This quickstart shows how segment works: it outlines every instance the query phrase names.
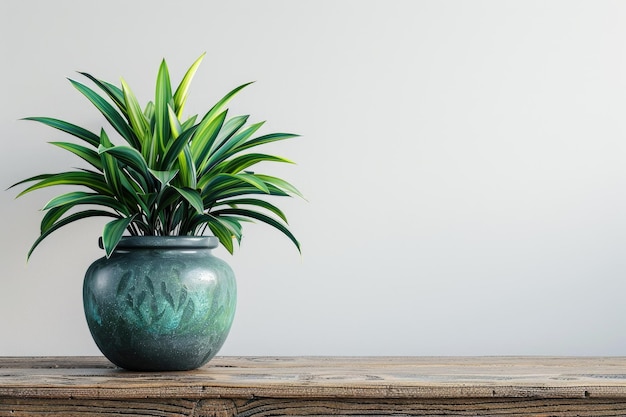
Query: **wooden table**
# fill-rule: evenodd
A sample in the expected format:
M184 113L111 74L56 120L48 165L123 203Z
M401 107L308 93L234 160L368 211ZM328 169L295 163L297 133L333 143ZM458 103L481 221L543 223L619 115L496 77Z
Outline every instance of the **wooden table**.
M626 416L626 358L479 357L475 358L382 357L368 358L344 357L217 357L199 371L156 373L127 372L116 368L103 358L85 357L55 357L51 358L0 358L0 416L197 416L278 416L282 415L321 416L327 415L466 416Z

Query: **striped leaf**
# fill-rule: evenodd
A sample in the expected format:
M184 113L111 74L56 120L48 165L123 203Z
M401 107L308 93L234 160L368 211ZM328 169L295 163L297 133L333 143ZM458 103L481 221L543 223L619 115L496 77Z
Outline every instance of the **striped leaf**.
M197 119L197 115L192 115L194 116L189 117L185 122L181 124L181 127L183 131L190 129L193 125L194 126Z
M89 99L96 108L100 111L115 130L132 146L136 148L140 148L138 141L127 122L118 111L103 98L88 87L76 81L69 79L73 86Z
M269 194L269 189L264 181L261 180L254 175L253 174L239 173L240 174L235 174L236 177L249 184L250 184L258 189L263 192Z
M300 249L299 243L287 228L287 219L283 211L264 198L275 197L301 196L300 192L288 182L276 177L250 172L251 167L267 162L293 163L288 159L263 153L246 153L252 148L298 136L290 133L272 133L252 138L265 122L248 125L249 115L227 118L229 102L250 83L243 84L229 91L200 118L194 115L184 120L182 116L192 80L206 54L202 54L189 68L173 93L167 63L162 59L157 75L154 99L143 108L123 78L119 87L84 72L80 73L97 86L95 90L77 81L70 80L71 84L91 102L127 144L115 145L102 127L99 135L71 123L48 117L32 117L25 119L36 121L69 134L85 142L80 144L63 141L50 143L77 156L90 165L89 169L79 168L73 171L33 176L11 186L27 185L18 196L39 189L56 185L86 188L66 192L50 200L44 207L45 212L40 225L41 234L28 254L51 232L73 221L90 216L107 216L116 218L105 226L103 241L107 256L111 255L126 230L132 235L175 235L201 234L210 229L230 253L234 251L234 240L241 241L243 222L260 221L280 230ZM103 209L81 211L71 214L81 205L97 206Z
M221 113L225 110L226 106L234 96L238 93L244 88L253 83L249 82L235 88L228 93L219 101L213 106L203 119L208 119L209 123Z
M282 224L276 220L264 214L256 212L256 211L238 208L230 208L228 209L217 210L212 213L214 215L236 215L244 217L248 217L262 222L267 224L275 228L280 231L288 237L296 247L300 253L301 251L300 244L293 234Z
M175 139L181 135L183 131L182 127L178 118L173 109L168 104L168 117L170 125L170 130L173 138Z
M166 146L170 133L168 110L168 106L172 100L172 96L169 72L165 60L162 60L157 77L155 99L154 105L155 119L155 135L157 153L160 153Z
M124 98L126 105L128 119L135 134L139 141L140 145L139 150L143 149L144 145L151 140L151 133L149 123L142 111L140 106L134 94L126 82L122 79L121 81Z
M183 111L188 94L190 85L193 78L206 53L203 53L192 65L187 71L173 96L174 106L175 113L178 119L181 119Z
M174 178L178 173L178 170L160 171L149 169L150 173L160 182L162 186L167 186Z
M95 151L91 149L77 144L66 142L48 142L51 144L59 147L73 153L81 158L87 162L99 171L102 171L102 165L99 154Z
M199 213L202 213L204 210L204 206L202 198L198 191L190 188L184 188L174 187L179 194L186 200L187 200L192 207Z
M99 144L100 140L99 136L83 128L61 120L47 117L27 117L21 120L27 120L36 121L70 134L87 142L96 148Z
M247 149L269 143L289 139L298 137L300 136L296 134L286 133L274 133L265 135L259 137L248 141L237 146L237 153Z
M78 220L90 217L118 217L114 214L109 212L98 210L85 210L87 211L78 212L70 215L58 221L48 228L36 239L34 243L31 247L26 258L30 258L35 248L48 236L53 232L66 225Z
M165 151L160 165L162 169L168 170L172 168L172 164L179 158L179 156L185 147L189 148L189 143L190 139L193 135L195 133L196 127L191 127L185 131L173 141L169 143ZM194 179L195 177L195 171L194 173Z
M73 207L66 205L65 206L61 206L53 208L47 211L42 220L40 226L40 232L42 234L52 227L64 214Z
M210 155L205 166L203 167L203 171L201 175L206 175L215 166L219 163L235 155L239 152L238 147L239 144L246 141L250 137L265 123L261 122L250 126L241 132L229 138L222 143L222 146Z
M183 148L183 151L178 154L178 164L180 184L184 187L195 189L197 185L196 168L189 145L185 145Z
M88 171L72 171L56 174L46 174L30 178L22 181L12 186L18 185L23 182L38 181L18 194L18 197L35 190L47 187L60 185L83 186L103 195L113 195L113 192L106 182L101 174Z
M140 152L133 148L126 146L113 146L109 147L101 145L98 150L99 155L107 154L112 155L117 160L129 166L139 173L146 179L149 175L149 169L147 163Z
M215 141L218 135L226 117L226 111L214 118L205 117L198 126L191 143L191 151L194 158L194 162L198 168L201 168L206 162L212 150Z
M215 152L230 139L238 130L244 126L247 121L249 117L247 114L243 116L237 116L230 119L224 123L215 141L215 144L213 148Z
M113 252L117 246L123 234L134 218L134 216L132 217L122 218L114 220L106 224L104 227L102 238L103 247L104 247L107 257L110 257Z
M249 154L245 154L227 161L219 166L219 171L227 173L237 173L247 169L248 168L261 162L276 162L289 163L293 164L294 162L284 158L272 155L257 153L251 153Z
M255 176L270 185L276 186L277 188L285 191L289 194L297 196L301 198L306 199L298 189L288 182L282 179L276 177L260 174L255 174Z
M125 103L123 91L119 88L105 81L97 79L88 73L84 72L78 72L82 75L88 78L102 90L116 105L125 116L127 113L126 105Z
M101 151L100 149L105 148L113 147L113 145L110 141L106 133L103 128L101 131L99 152L103 168L105 178L107 183L114 193L116 195L123 201L125 193L124 190L125 188L122 183L121 175L121 170L116 159L111 154Z
M212 216L206 216L206 223L213 234L217 237L220 242L229 253L233 254L234 250L233 239L234 235L232 230L223 222L219 218Z
M62 206L73 207L77 205L90 205L108 207L120 213L128 215L129 211L127 207L121 204L115 199L112 197L92 193L80 192L70 192L56 197L49 201L43 208L43 210L51 209Z
M242 198L240 199L233 199L226 202L230 207L236 208L241 205L248 205L261 207L273 213L283 220L287 224L287 219L285 215L279 208L272 204L264 200L251 198Z

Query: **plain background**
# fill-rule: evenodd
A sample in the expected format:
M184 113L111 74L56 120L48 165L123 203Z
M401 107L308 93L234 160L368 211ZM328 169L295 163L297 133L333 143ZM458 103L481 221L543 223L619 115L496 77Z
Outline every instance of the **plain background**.
M257 81L233 101L230 114L252 114L251 121L267 120L264 132L289 131L303 136L265 150L296 160L297 166L266 166L265 172L284 177L300 187L308 200L279 200L304 248L302 257L280 233L265 226L248 226L242 247L232 257L222 250L217 253L232 265L238 278L238 309L232 331L220 354L231 355L620 355L626 354L626 162L626 1L366 1L362 0L246 1L161 1L7 0L0 2L0 52L2 84L0 103L0 176L3 190L18 180L43 172L60 172L81 162L45 142L70 138L57 131L19 118L30 116L52 116L97 130L106 122L66 80L83 70L116 84L124 76L143 104L152 98L158 63L166 57L174 83L203 51L208 53L193 83L187 113L203 113L228 90L247 81ZM0 243L0 355L98 355L83 319L81 294L84 271L102 253L95 244L105 220L85 220L50 235L27 264L26 253L38 234L42 205L63 190L48 189L15 200L17 189L0 192L0 216L3 225Z

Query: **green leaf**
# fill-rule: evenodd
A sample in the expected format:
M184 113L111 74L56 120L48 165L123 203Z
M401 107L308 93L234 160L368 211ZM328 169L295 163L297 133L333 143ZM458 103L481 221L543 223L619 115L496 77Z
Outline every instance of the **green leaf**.
M282 179L275 177L262 174L255 174L256 177L262 180L267 183L275 186L282 190L286 191L288 194L295 195L306 200L302 193L298 189L288 182Z
M191 205L198 213L202 213L204 210L204 205L200 193L196 190L189 188L184 188L174 187L183 198L188 201Z
M78 72L82 75L88 78L102 90L107 94L125 116L127 113L126 106L124 100L124 95L121 89L105 81L100 80L85 72Z
M269 134L255 138L238 146L237 149L238 152L254 147L265 144L273 142L278 141L299 137L300 135L288 133L273 133Z
M53 226L55 222L59 220L72 206L66 205L67 206L62 206L51 209L47 211L42 220L40 226L40 233L46 232L49 228Z
M234 235L231 229L216 218L212 216L206 216L207 220L206 222L208 226L211 231L218 239L223 246L227 249L229 253L233 254L234 250L233 239Z
M138 102L134 94L123 78L121 81L124 98L126 104L127 114L132 128L142 147L140 149L151 139L151 135L149 123L144 115Z
M191 127L185 131L173 141L169 143L161 162L161 168L167 170L171 169L172 165L179 157L179 156L185 147L189 148L188 144L190 139L194 133L197 127ZM193 175L195 179L195 171Z
M145 172L141 173L135 170L131 166L126 165L123 171L125 175L120 175L120 180L125 189L134 194L138 193L142 194L149 193L151 189L151 186L155 184L150 177Z
M241 242L242 234L242 227L240 223L242 221L249 221L249 220L241 217L233 216L223 216L217 217L210 214L196 215L192 222L192 229L195 230L201 229L205 225L207 225L223 246L232 254L234 249L233 244L233 239L234 237L239 244Z
M143 201L145 202L147 206L151 206L154 205L158 196L158 193L154 192L152 193L142 194L140 195Z
M230 198L251 195L266 195L266 193L253 186L245 184L246 185L237 185L229 187L224 187L220 189L208 188L203 191L202 195L205 203L205 207L215 207L213 206L224 204L228 202ZM274 186L269 184L267 184L269 191L269 195L275 196L288 197L291 195Z
M190 85L193 78L199 66L206 54L206 51L197 59L187 71L173 96L175 113L178 118L181 118L185 103L187 98Z
M245 149L298 136L286 133L275 133L253 138L263 122L246 127L249 116L226 117L230 100L250 83L244 84L230 91L201 118L194 114L183 122L182 114L192 81L205 53L190 66L173 95L169 71L165 60L161 61L157 76L154 101L148 103L143 111L128 84L122 79L119 87L85 73L81 73L96 85L89 87L71 79L71 84L92 103L126 142L128 146L115 146L103 128L97 135L81 127L54 118L34 117L26 119L40 122L86 141L80 145L67 142L50 142L56 146L74 154L91 165L90 170L79 168L75 171L34 176L12 186L29 183L19 196L36 189L54 185L87 187L85 191L72 191L57 196L47 203L40 227L41 235L29 253L50 233L63 225L80 218L99 215L112 217L116 220L107 224L103 238L107 256L111 255L126 229L133 235L185 234L202 233L209 227L232 254L235 239L241 241L243 221L258 221L267 223L288 236L300 251L299 243L288 230L286 216L277 206L255 196L267 195L280 196L301 195L292 185L281 179L249 172L248 168L263 162L293 162L281 157L259 153L244 154ZM91 210L74 213L79 205L99 206L102 210Z
M240 174L235 174L236 177L252 185L260 190L265 193L269 194L269 190L265 182L259 179L253 174L252 174L238 173Z
M236 216L226 216L222 215L222 216L216 218L231 231L232 234L237 240L239 244L241 242L242 234L242 228L241 221L251 221L248 219Z
M71 171L67 172L54 174L45 174L29 178L13 185L11 187L18 185L25 182L35 181L39 181L18 194L18 197L34 190L57 185L73 185L84 186L104 195L112 195L112 191L108 185L104 180L104 177L100 174L88 171Z
M172 108L168 104L168 116L170 124L170 128L172 135L173 138L177 138L181 135L183 130L179 120L178 120L177 116Z
M265 122L260 122L250 126L241 132L227 139L215 152L210 155L205 167L203 168L202 175L207 174L217 164L233 156L239 152L238 145L253 135Z
M293 162L287 159L281 157L258 153L251 153L249 154L245 154L228 161L220 165L218 169L222 172L235 174L244 170L260 162L280 162L293 164Z
M135 149L127 146L115 146L109 147L101 145L98 150L99 154L101 155L106 153L111 155L121 162L128 165L138 172L146 178L148 177L149 173L147 164L141 153Z
M133 220L135 216L131 216L133 217L120 218L107 223L104 227L102 239L103 246L105 250L107 258L110 257L113 252L117 246L124 232Z
M266 215L250 210L238 208L231 208L229 209L223 209L212 212L213 216L230 215L235 215L252 218L253 219L258 220L271 226L282 232L284 234L292 241L300 253L301 253L300 245L298 241L292 233L282 224L276 220Z
M287 219L285 215L279 208L272 204L264 200L252 198L243 198L241 199L235 199L224 202L223 204L227 204L232 207L235 208L240 205L249 205L261 207L266 209L277 215L279 217L287 224Z
M206 176L200 179L198 185L203 191L205 190L213 192L227 188L231 188L236 187L242 185L243 181L232 174L218 174L213 176Z
M224 123L216 139L214 148L217 150L242 127L244 126L247 121L249 117L247 114L243 116L237 116L230 119ZM264 123L260 123L261 126Z
M215 141L218 135L226 117L226 110L216 117L212 119L206 118L201 121L194 135L191 145L191 151L194 158L194 162L198 168L201 168L205 163L212 150Z
M11 185L6 189L8 190L17 186L28 182L37 181L50 178L52 176L58 174L40 174L20 181ZM25 195L25 192L21 193ZM16 198L20 196L19 194Z
M76 81L70 79L71 84L88 98L120 135L132 146L140 150L140 144L126 121L119 112L102 97L86 86Z
M150 169L150 173L163 185L161 186L167 186L178 173L179 172L178 170L158 171Z
M182 130L185 131L189 129L194 125L197 118L197 115L194 115L190 117L181 125Z
M83 128L67 122L60 120L52 118L46 117L27 117L21 120L27 120L36 121L70 134L87 142L96 148L99 145L100 139L97 135Z
M102 128L101 133L99 152L101 159L105 178L107 183L116 195L120 196L124 196L124 188L121 177L121 169L117 161L114 156L108 153L100 151L101 147L113 147L113 145L110 141L106 132Z
M52 199L44 206L43 210L46 210L58 207L65 206L72 207L78 205L95 205L108 207L121 213L128 215L129 211L127 207L119 203L115 198L108 196L97 194L77 191L60 195Z
M144 110L144 115L148 121L152 124L154 117L154 104L152 101L148 102ZM151 128L153 127L151 124Z
M102 163L99 154L93 150L77 144L66 142L48 142L51 144L59 147L73 153L81 158L98 170L102 172Z
M202 178L198 185L201 189L203 198L205 202L205 206L211 206L213 202L234 196L238 196L248 194L268 194L278 196L289 196L289 195L273 185L266 183L261 187L254 185L240 177L240 175L252 175L252 174L219 174L214 176ZM255 179L259 179L259 174L254 174Z
M187 145L183 147L183 151L178 154L178 165L180 173L178 177L182 186L195 189L197 185L196 171L196 167L191 153L190 147L191 146Z
M48 236L53 232L66 225L80 219L91 217L100 217L104 216L113 217L120 217L109 212L98 210L88 210L72 214L60 220L53 225L49 227L39 236L31 247L28 253L27 258L31 258L30 257L36 247Z
M225 107L232 98L240 91L244 88L253 82L249 82L235 88L228 93L210 109L203 119L207 119L209 123L220 114L224 111Z
M162 60L157 77L155 100L155 126L157 149L157 153L160 153L166 146L166 142L169 137L170 132L169 125L168 106L172 98L170 79L168 68L165 60Z
M188 235L193 234L193 229L188 228L189 220L193 216L198 214L190 211L187 204L178 204L174 210L171 216L170 224L171 226L169 231L175 230L178 226L178 235Z

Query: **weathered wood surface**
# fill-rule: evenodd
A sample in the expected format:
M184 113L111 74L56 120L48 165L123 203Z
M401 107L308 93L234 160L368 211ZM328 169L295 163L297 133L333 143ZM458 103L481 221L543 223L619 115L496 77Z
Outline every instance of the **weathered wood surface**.
M626 416L626 358L542 358L536 357L426 358L386 357L366 358L320 357L217 357L202 369L186 372L154 373L129 372L118 369L102 358L0 358L0 416L256 416L307 415L498 416Z

